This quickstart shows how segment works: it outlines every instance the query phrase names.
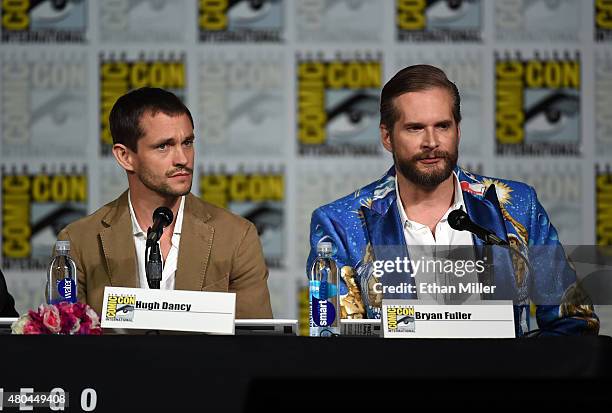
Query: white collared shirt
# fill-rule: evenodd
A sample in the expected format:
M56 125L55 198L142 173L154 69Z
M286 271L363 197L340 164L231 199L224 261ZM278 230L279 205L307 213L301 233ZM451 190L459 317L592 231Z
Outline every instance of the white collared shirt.
M160 289L165 290L173 290L175 287L175 273L177 268L180 238L181 234L183 215L185 197L183 196L181 199L174 227L174 231L171 240L171 247L165 261L162 255L162 263L163 267L160 285ZM149 288L146 276L145 265L146 232L141 229L135 215L131 201L131 197L128 191L128 199L136 254L139 277L140 288Z
M461 187L457 175L453 171L454 181L454 200L453 204L440 220L436 226L435 233L435 239L428 226L408 219L400 195L396 177L395 186L397 197L397 204L407 245L429 245L448 246L473 245L473 241L471 233L467 231L459 231L452 229L448 223L448 216L453 210L460 209L465 209Z

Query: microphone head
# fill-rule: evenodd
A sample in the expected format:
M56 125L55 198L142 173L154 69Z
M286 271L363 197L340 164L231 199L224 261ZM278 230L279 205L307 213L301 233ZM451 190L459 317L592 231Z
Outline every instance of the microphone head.
M448 216L448 222L451 227L456 230L463 231L468 229L471 220L467 213L461 209L457 209L450 212Z
M160 219L159 220L163 227L165 227L169 225L169 224L173 222L173 214L172 212L169 208L162 206L156 209L153 214L153 221L155 222L156 219Z

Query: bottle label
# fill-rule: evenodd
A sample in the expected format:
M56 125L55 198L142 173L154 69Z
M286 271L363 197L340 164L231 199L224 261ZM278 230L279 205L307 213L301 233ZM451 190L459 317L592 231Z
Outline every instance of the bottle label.
M336 317L336 311L333 304L327 300L322 300L312 296L312 307L313 321L316 326L323 327L327 327L332 325Z
M71 278L65 278L58 281L57 286L58 293L60 297L60 301L64 301L73 303L77 301L76 298L76 286L74 280Z

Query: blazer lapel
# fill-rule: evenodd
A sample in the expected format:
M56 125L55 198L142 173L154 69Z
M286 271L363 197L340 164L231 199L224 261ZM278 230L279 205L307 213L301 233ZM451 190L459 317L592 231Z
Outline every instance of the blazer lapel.
M361 208L368 236L374 252L375 260L381 260L394 262L398 259L402 261L409 258L401 221L398 210L396 197L389 205L385 211L379 211L365 207ZM393 286L398 287L405 283L415 285L415 280L409 273L392 271L386 272L381 280L385 286ZM411 294L407 292L397 293L391 293L385 292L383 295L385 299L403 299L416 298L416 294Z
M206 210L205 205L198 200L193 194L187 194L183 214L183 219L181 235L179 247L179 254L176 274L175 287L178 290L188 290L201 291L205 284L205 276L211 252L214 232L214 228L210 225L206 223L211 217L210 213Z
M117 286L138 288L139 284L135 248L133 238L131 216L130 218L128 199L128 193L126 190L117 200L115 206L102 220L104 228L99 234L108 272L112 286Z

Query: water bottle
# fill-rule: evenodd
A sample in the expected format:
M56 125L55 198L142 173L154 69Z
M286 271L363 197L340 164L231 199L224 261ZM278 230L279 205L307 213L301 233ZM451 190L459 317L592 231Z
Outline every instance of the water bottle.
M338 335L340 332L340 318L338 278L338 271L337 266L332 256L332 244L329 242L320 242L317 246L317 258L313 264L309 277L310 319L310 336L321 336L321 337Z
M77 302L77 294L76 265L69 255L70 245L70 241L57 241L55 247L56 253L51 262L48 268L46 298L48 304L56 304L60 302L69 302L73 303Z

